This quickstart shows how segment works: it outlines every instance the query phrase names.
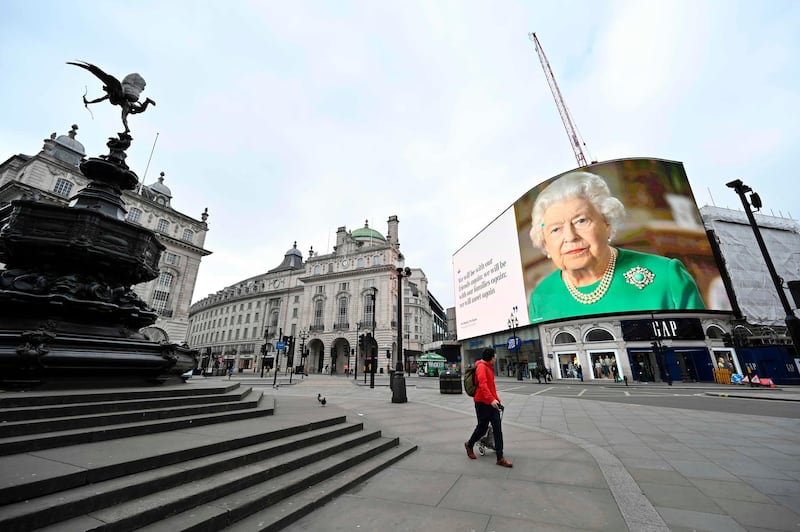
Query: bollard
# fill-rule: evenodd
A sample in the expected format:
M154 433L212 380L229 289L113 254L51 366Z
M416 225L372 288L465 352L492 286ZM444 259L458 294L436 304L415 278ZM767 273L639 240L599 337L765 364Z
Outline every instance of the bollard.
M392 391L392 403L403 403L407 402L406 385L404 375L402 371L395 371L392 375L390 383Z

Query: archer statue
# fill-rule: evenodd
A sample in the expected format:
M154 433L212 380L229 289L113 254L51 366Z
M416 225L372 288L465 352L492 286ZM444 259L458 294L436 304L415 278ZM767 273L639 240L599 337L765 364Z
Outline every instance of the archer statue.
M145 111L149 104L156 105L150 98L146 98L141 104L138 100L146 85L145 81L137 72L125 76L121 82L98 67L82 61L66 63L83 68L91 72L104 83L103 89L107 95L88 101L84 95L83 99L85 106L107 100L113 105L119 105L122 109L122 121L125 128L125 135L130 132L127 120L128 114L137 114Z

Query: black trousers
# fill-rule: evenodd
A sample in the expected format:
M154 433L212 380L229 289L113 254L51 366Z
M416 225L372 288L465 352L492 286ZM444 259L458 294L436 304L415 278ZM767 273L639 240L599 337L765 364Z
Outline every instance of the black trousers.
M475 402L475 409L478 422L476 427L468 441L470 447L474 446L477 441L483 437L486 433L491 423L495 441L494 445L498 461L503 458L503 441L500 410L494 407L490 404L479 402Z

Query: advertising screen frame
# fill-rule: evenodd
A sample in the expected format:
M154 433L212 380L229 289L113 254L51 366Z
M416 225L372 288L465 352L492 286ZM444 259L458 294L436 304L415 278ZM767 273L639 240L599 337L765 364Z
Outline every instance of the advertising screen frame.
M559 174L539 183L524 194L468 242L453 254L454 281L458 338L469 338L507 329L509 313L518 314L520 324L553 322L604 315L656 312L730 311L730 304L683 163L657 158L628 158L600 162ZM545 320L530 316L528 311L532 293L543 280L557 269L544 251L534 246L530 236L533 205L541 193L557 180L574 172L588 172L601 177L608 187L610 194L624 204L625 216L615 226L611 246L617 249L640 253L636 257L656 265L634 270L653 277L652 269L663 280L667 274L658 269L664 261L650 256L678 259L669 267L685 271L697 287L697 297L685 307L638 301L634 307L614 309L596 313L589 304L584 312L567 311L564 316L551 314ZM647 286L649 282L646 277L640 292L645 295L654 294L657 285ZM614 280L618 287L623 281Z

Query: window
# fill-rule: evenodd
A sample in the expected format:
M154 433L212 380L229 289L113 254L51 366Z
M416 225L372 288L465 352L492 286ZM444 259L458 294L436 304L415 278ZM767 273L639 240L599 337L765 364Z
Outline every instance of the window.
M324 294L324 286L318 286L317 285L315 294Z
M319 275L320 273L320 267L319 265L315 265L313 269L313 274L315 275Z
M364 309L364 321L369 327L374 323L375 317L374 294L368 294L365 296Z
M348 299L345 297L340 297L338 301L337 313L336 328L344 329L348 328Z
M298 308L294 307L296 308L293 308L293 312L292 316L293 318L297 318L298 316Z
M321 329L323 327L324 313L324 300L319 299L314 302L314 327Z
M159 286L164 287L168 290L171 286L174 278L173 275L167 272L161 272L159 276L158 283Z
M358 268L364 268L365 264L364 259L362 258L358 258L356 262L357 269Z
M156 229L158 232L167 233L169 230L169 222L163 219L159 219Z
M127 216L127 221L135 223L139 223L142 215L142 211L140 209L136 208L131 208Z
M577 343L575 337L569 333L561 332L555 338L553 343L558 344Z
M592 329L586 334L585 339L586 342L596 342L614 340L612 334L605 330L601 329Z
M375 255L373 258L372 262L373 266L376 266L381 264L381 258L379 255Z
M70 181L62 178L59 178L56 183L53 190L55 194L64 197L68 198L71 192L73 185Z
M169 291L155 290L153 295L152 304L153 309L159 313L163 313L166 309L167 304L169 297Z
M184 229L183 233L182 240L188 242L193 242L194 233L192 230L188 229Z
M341 291L345 291L349 290L349 283L347 282L342 282L341 284L340 282L340 286L339 290Z
M294 303L297 304L300 302L300 297L299 295L295 295L294 298Z
M163 256L164 257L164 261L166 264L177 265L180 263L180 256L170 252L165 252Z

